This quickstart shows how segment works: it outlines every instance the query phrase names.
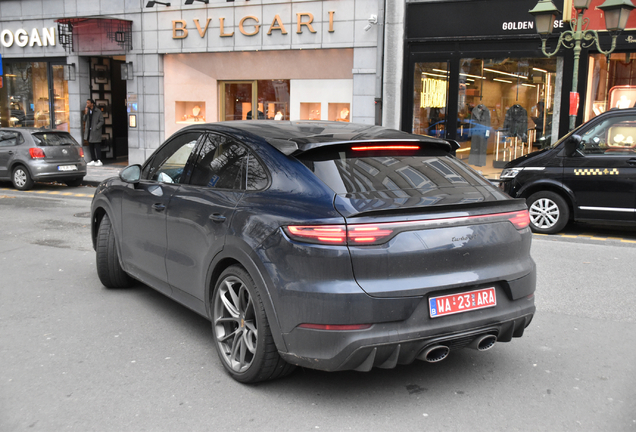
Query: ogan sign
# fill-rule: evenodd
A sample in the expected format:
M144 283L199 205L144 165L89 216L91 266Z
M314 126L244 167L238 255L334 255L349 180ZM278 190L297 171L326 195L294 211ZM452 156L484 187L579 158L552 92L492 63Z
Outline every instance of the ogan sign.
M255 36L260 32L261 26L258 17L250 15L242 18L239 22L238 30L245 36ZM304 28L313 33L317 32L312 25L314 18L313 14L306 12L296 14L296 34L302 34ZM186 20L172 20L173 39L185 39L189 33ZM276 15L268 29L267 35L271 35L273 31L280 31L282 35L289 34L280 16ZM208 18L203 27L198 19L193 20L195 26L200 36L205 37L212 18ZM230 32L226 32L225 25L225 17L219 17L220 32L219 37L230 37L234 36L234 31ZM329 11L329 32L334 32L334 17L335 11Z
M14 45L14 44L20 47L26 47L28 44L31 48L36 45L41 47L44 46L56 46L56 27L41 28L41 35L37 28L33 28L30 33L23 29L19 29L14 32L10 30L3 30L0 34L0 42L3 46L8 48Z

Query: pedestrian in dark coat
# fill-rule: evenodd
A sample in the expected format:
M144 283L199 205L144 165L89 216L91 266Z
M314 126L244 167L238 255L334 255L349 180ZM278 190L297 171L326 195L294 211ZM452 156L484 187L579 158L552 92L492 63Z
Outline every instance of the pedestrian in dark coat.
M102 128L104 124L104 118L101 109L97 108L93 99L88 99L85 107L83 119L85 125L84 130L83 139L89 141L91 160L87 165L94 166L102 166L101 157Z

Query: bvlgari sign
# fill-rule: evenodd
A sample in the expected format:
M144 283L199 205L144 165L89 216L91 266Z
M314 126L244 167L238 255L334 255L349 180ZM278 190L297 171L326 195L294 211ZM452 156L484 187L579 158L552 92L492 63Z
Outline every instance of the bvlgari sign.
M8 48L13 46L14 44L20 47L24 47L28 46L32 47L36 45L40 47L52 46L56 45L56 27L51 27L49 28L42 28L40 33L38 28L34 28L29 32L24 29L19 29L14 32L10 30L3 30L0 34L0 42L3 46Z
M242 18L239 22L238 28L241 34L248 36L255 36L260 32L261 26L259 18L255 16L250 15ZM314 17L312 13L304 12L296 13L296 34L302 34L304 29L312 33L317 33L313 26ZM189 34L188 23L184 20L172 20L173 39L185 39ZM283 35L289 34L280 16L276 15L267 30L267 35L272 35L272 32L279 31ZM199 19L194 19L193 24L201 38L205 37L212 19L208 18L203 26ZM234 31L226 31L225 17L219 17L219 37L230 37L234 36ZM334 17L335 11L329 11L329 32L334 32Z

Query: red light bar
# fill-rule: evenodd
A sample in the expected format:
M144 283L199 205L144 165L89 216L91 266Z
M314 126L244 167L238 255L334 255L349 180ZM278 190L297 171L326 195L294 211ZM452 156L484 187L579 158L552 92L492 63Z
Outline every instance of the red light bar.
M415 145L377 145L373 146L360 146L352 147L351 150L358 151L363 151L386 150L419 150L421 146Z
M530 221L529 214L528 210L521 211L523 212L514 213L508 218L513 225L518 229L522 229L530 225Z
M346 325L335 325L313 324L302 324L297 327L308 329L321 330L343 331L344 330L362 330L370 328L371 324Z
M344 244L346 239L346 227L343 225L319 225L315 226L290 226L286 227L290 235L295 238L321 243Z

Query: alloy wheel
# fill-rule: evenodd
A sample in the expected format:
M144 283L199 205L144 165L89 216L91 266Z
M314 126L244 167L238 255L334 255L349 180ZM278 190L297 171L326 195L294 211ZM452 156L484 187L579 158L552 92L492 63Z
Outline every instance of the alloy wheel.
M234 276L227 276L219 286L215 293L214 304L214 329L217 343L223 359L233 371L241 373L249 369L256 355L258 333L257 322L253 300L246 285L238 278Z
M25 171L19 168L15 170L14 175L14 182L16 186L20 188L24 187L27 182L27 175Z
M547 229L554 227L557 223L559 221L560 213L558 205L553 200L546 198L540 198L533 202L529 209L530 217L532 224L538 228Z

